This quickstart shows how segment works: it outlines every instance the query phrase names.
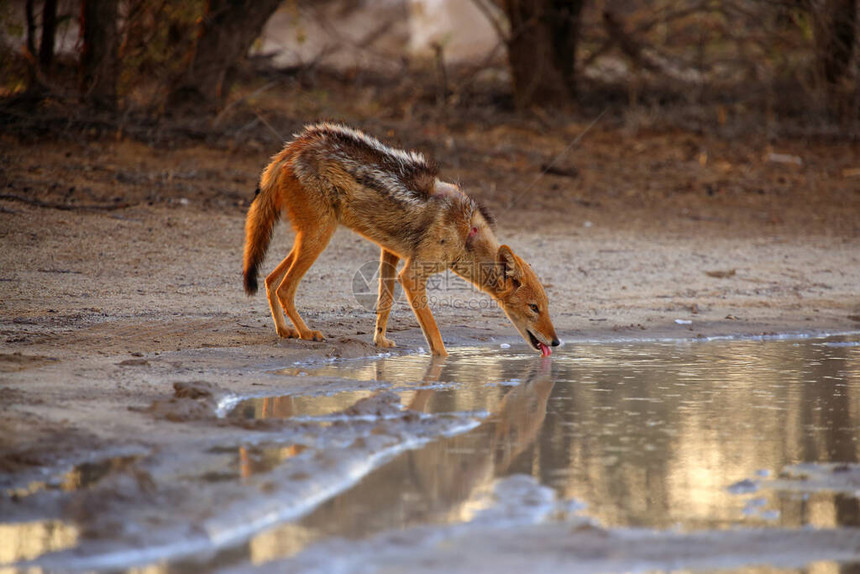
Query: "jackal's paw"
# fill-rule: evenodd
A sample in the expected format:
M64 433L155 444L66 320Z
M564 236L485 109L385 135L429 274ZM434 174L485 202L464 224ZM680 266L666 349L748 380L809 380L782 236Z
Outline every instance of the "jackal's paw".
M297 330L287 327L284 328L276 327L278 335L282 338L298 338L299 334Z
M396 343L394 341L383 336L378 336L374 338L374 345L378 347L385 348L389 348L396 347Z
M301 339L308 340L318 341L322 341L325 339L323 335L320 331L310 330L300 335Z

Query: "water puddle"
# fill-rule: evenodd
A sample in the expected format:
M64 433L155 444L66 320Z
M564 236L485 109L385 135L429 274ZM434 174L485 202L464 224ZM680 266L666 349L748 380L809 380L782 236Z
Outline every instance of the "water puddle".
M0 524L0 571L4 571L4 565L30 560L46 553L58 551L73 547L77 544L79 536L78 529L71 525L55 520L43 520L37 521Z
M363 391L344 391L328 396L281 396L250 398L242 401L230 412L230 416L248 420L283 419L290 418L300 420L325 420L336 413L340 413L362 399L368 398L374 395L373 391L361 390Z
M228 456L227 462L219 468L210 468L201 473L183 477L188 480L197 480L208 483L214 483L241 480L268 473L278 468L287 461L296 457L307 450L307 445L301 444L278 444L258 443L256 444L242 444L238 446L216 447L209 449L207 454Z
M79 464L67 472L48 480L34 481L23 487L7 489L4 494L10 498L21 499L45 491L57 490L68 492L85 489L94 485L113 472L121 471L139 459L138 455L113 457Z
M247 478L255 475L264 474L277 468L287 460L296 456L306 450L306 446L298 444L289 445L261 446L239 446L238 462L239 474L242 478Z
M530 491L552 499L553 521L564 515L590 520L616 535L628 528L654 529L664 533L731 533L738 528L755 528L757 532L860 528L860 338L593 343L564 346L547 359L513 350L459 349L446 359L409 355L298 365L278 371L286 380L307 375L337 379L340 393L257 397L238 400L224 421L237 427L235 442L219 444L197 454L193 465L170 459L170 473L148 460L147 480L187 486L187 499L222 501L206 518L193 525L201 549L221 545L214 558L151 564L151 572L199 572L229 566L268 565L337 539L363 541L423 529L468 528L502 502L515 514L536 502ZM74 526L46 521L0 525L0 564L19 562L76 545ZM60 478L12 494L23 498L44 490L65 491L88 488L138 459L129 456L78 468ZM499 486L527 479L535 489L500 502ZM814 559L829 572L841 568L826 551ZM396 536L376 549L388 556L401 545Z
M860 506L856 493L772 489L767 486L786 466L801 463L856 463L860 454L860 345L850 339L821 340L753 340L569 345L549 359L492 350L466 350L441 361L424 356L402 356L291 368L280 372L285 375L308 374L388 383L401 397L401 408L427 413L482 411L490 414L482 425L466 433L441 439L402 454L299 521L273 528L253 538L242 553L253 564L290 556L312 542L332 537L363 538L378 533L429 524L451 524L467 521L493 480L512 475L527 474L555 491L559 497L584 503L584 513L606 527L641 527L687 531L741 527L784 528L860 527ZM256 399L239 407L262 417L321 414L296 398ZM352 392L326 397L338 408L359 396ZM264 408L259 401L289 401L289 408Z
M13 573L17 570L6 565L29 561L48 553L74 548L78 543L80 536L79 528L70 522L54 519L44 519L0 523L0 573ZM140 455L127 455L80 463L67 471L45 480L32 481L25 486L6 489L1 493L0 500L4 498L17 504L25 504L28 498L47 493L67 493L85 490L98 484L105 478L115 472L121 472L139 459Z

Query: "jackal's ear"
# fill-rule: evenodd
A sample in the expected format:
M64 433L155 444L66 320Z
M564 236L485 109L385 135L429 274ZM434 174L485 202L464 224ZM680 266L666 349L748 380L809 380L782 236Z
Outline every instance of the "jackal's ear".
M513 282L514 287L518 287L521 282L523 271L520 263L508 245L501 245L497 253L497 260L499 264L503 266L505 279Z

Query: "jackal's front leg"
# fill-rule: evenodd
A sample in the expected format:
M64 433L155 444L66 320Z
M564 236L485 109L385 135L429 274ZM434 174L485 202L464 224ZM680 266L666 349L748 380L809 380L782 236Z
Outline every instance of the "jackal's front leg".
M422 381L426 387L430 383L437 383L440 381L442 370L446 360L446 356L432 356ZM430 400L437 392L433 389L424 388L416 390L407 408L412 411L423 412L427 412L427 406Z
M424 334L432 354L442 356L447 355L438 327L430 309L426 289L426 283L429 276L433 274L436 270L424 269L411 258L406 264L398 277L403 287L409 302L416 316Z
M377 311L376 327L374 337L374 344L379 347L389 348L396 346L394 341L387 338L386 334L388 318L394 301L394 284L397 264L399 260L399 256L383 248L381 252L379 274L379 290L376 313Z

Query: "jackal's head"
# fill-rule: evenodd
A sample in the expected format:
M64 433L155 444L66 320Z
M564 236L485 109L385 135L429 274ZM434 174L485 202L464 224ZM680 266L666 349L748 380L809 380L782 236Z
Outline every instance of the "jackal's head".
M505 244L498 248L497 263L503 269L502 284L494 296L520 334L532 347L541 352L542 356L548 356L552 353L550 346L558 346L560 343L549 315L548 300L543 287L534 271Z

